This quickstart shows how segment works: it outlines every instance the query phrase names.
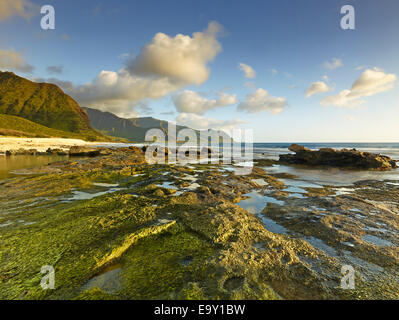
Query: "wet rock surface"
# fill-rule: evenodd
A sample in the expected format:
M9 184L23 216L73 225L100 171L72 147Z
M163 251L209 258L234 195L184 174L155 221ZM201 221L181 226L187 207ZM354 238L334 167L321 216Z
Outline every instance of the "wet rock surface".
M389 170L397 167L396 161L387 156L365 152L358 151L355 149L346 149L338 150L330 148L322 148L316 151L313 151L297 144L293 144L289 148L290 151L295 152L295 154L288 154L280 155L279 160L281 163L309 165L313 166L317 165L322 166L341 167L363 169L374 169Z
M316 185L287 174L268 174L270 166L254 167L250 175L243 176L235 175L232 166L193 163L183 166L172 164L146 164L143 149L131 148L101 149L97 157L72 159L25 171L28 175L11 178L0 182L0 298L5 299L399 299L399 182L368 180L345 186ZM57 279L55 290L42 290L40 286L42 265L54 265ZM341 289L342 265L354 266L356 289Z

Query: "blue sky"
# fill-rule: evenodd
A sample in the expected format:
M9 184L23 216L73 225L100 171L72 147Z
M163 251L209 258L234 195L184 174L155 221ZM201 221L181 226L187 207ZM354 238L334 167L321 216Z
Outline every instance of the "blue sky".
M231 128L236 127L253 129L255 141L262 142L337 142L341 141L378 142L399 141L399 95L397 77L399 70L397 34L399 30L399 2L394 0L372 1L263 0L257 1L187 1L179 0L149 1L2 0L34 5L22 10L8 6L0 20L0 69L13 71L28 78L56 82L83 106L88 106L117 113L122 116L152 116L197 127ZM46 4L54 5L56 15L56 30L40 30L40 7ZM355 7L356 30L342 30L340 8L347 3ZM194 58L188 60L173 58L181 52L180 42L175 38L178 33L186 36ZM257 75L247 78L239 67L239 62L249 66ZM157 33L163 33L166 42L153 40ZM137 84L151 84L144 92L138 92L142 86ZM51 73L46 69L50 66L57 67L58 73ZM305 93L313 84L314 89L308 98ZM202 37L195 38L192 34L201 32ZM15 59L5 58L11 54ZM164 44L167 50L160 49Z

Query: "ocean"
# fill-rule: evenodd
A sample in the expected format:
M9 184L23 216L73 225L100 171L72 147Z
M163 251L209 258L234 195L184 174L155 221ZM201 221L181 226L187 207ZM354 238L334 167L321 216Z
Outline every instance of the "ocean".
M390 157L396 160L399 160L399 143L303 143L299 142L296 144L302 145L312 150L316 150L321 148L325 148L344 149L342 148L350 149L354 148L360 151L375 153L379 153ZM281 154L289 153L288 147L292 144L290 143L253 143L253 150L256 155L260 154L268 158L278 159L278 155Z
M270 167L266 167L265 170L271 173L287 173L295 175L301 180L323 185L346 186L352 185L356 182L366 180L384 180L399 181L399 169L395 169L388 171L350 170L335 168L317 168L298 166L290 166L277 164ZM313 150L317 150L321 148L348 149L356 149L360 151L375 153L388 156L395 160L399 160L399 143L301 143L297 143ZM259 159L264 158L278 160L280 154L290 153L288 148L292 143L254 143L253 148L253 155L254 159Z
M333 185L340 186L351 185L357 181L366 180L386 180L399 181L399 169L389 171L345 170L337 168L318 168L289 166L277 164L265 168L266 171L272 173L288 173L296 175L301 180L315 182L322 185ZM297 143L313 150L328 147L339 149L345 148L350 149L354 148L361 151L384 154L396 160L399 160L399 143L301 143ZM31 156L6 157L4 156L0 158L0 180L12 176L13 170L33 167L57 161L69 159L66 157L59 157L53 158L46 156L41 157ZM280 154L290 153L288 148L292 143L253 143L253 155L246 155L246 159L271 159L278 160ZM139 147L145 144L136 144L113 143L111 144L101 144L102 147L112 147L116 148L134 145ZM244 159L239 159L236 163ZM223 151L220 148L219 152ZM241 154L244 155L244 150Z

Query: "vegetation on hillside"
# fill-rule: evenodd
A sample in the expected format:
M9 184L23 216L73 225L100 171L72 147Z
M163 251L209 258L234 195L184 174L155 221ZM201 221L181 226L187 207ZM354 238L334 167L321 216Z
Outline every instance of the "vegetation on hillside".
M18 76L11 72L0 72L0 113L21 117L53 129L79 134L80 133L85 135L90 133L94 136L100 135L92 129L87 113L69 96L64 93L59 87L53 84L45 83L36 83Z
M36 123L20 117L3 114L0 114L0 136L30 137L33 138L46 138L53 137L66 138L81 139L89 141L94 141L99 140L104 141L117 140L117 139L109 137L104 136L92 130L87 130L89 131L78 133L74 133L50 128Z
M143 117L127 119L119 117L111 113L89 108L84 108L89 116L91 124L95 129L109 136L120 137L136 142L141 142L145 141L145 136L149 129L160 129L165 135L166 141L168 138L168 131L169 121L161 120L151 117ZM218 131L210 129L209 132L215 134L219 135L217 136L230 138L227 134L222 131ZM186 126L176 125L176 135L183 129L191 129ZM201 131L195 130L197 136L199 139L201 135Z

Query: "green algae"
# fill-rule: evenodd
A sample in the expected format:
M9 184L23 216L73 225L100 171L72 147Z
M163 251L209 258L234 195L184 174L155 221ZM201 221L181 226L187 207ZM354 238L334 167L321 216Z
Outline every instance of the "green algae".
M126 298L133 299L175 299L182 295L181 291L187 282L202 281L207 277L205 270L204 261L213 254L214 250L211 245L194 234L188 232L176 227L168 232L157 237L145 239L129 250L121 261L124 266L122 276L124 279L124 285L120 294ZM191 256L191 262L187 266L180 261Z
M328 257L305 241L267 231L258 218L232 203L257 186L251 180L255 178L264 179L273 193L283 195L284 183L255 166L252 175L243 177L232 175L223 178L216 166L194 164L192 168L169 165L126 165L104 161L92 166L94 159L82 164L68 163L63 167L57 164L49 166L61 171L12 179L0 184L0 213L12 208L13 213L0 218L0 224L9 220L13 223L0 231L0 298L7 299L279 299L283 298L296 299L361 299L373 297L397 297L395 282L371 286L362 277L356 278L357 289L353 291L339 290L340 265L335 258ZM324 217L317 227L301 216L305 213L302 208L269 206L263 213L271 216L290 230L300 231L309 236L316 235L334 247L341 245L332 236L342 239L342 232L332 233L331 228L339 221L332 217ZM120 267L121 288L111 294L100 288L85 289L85 283L117 262ZM90 192L102 189L92 183L116 184L126 189L87 200L56 202L69 196L72 190L83 190ZM202 186L195 191L173 196L174 190L157 186L163 180L181 187L184 174L191 174L198 169L198 183ZM40 283L42 276L40 270L43 265L53 265L56 273L55 290L41 290ZM360 257L370 252L379 257L376 252L367 248L360 252ZM392 256L385 266L392 266L396 258ZM20 219L35 223L30 225L19 223ZM330 192L323 192L317 196L327 196ZM294 217L291 222L286 216ZM311 193L320 190L307 190Z

